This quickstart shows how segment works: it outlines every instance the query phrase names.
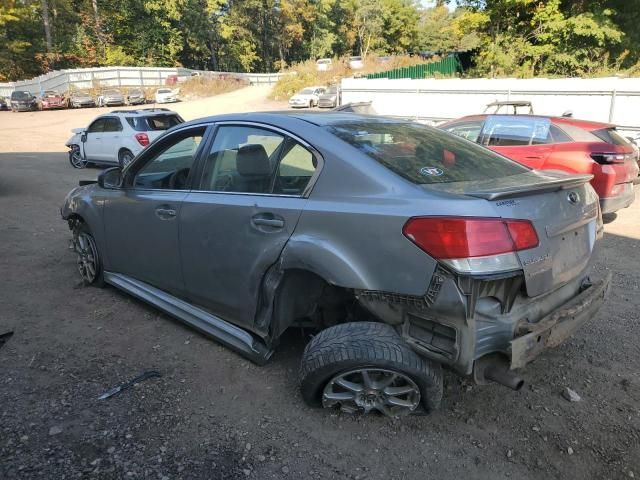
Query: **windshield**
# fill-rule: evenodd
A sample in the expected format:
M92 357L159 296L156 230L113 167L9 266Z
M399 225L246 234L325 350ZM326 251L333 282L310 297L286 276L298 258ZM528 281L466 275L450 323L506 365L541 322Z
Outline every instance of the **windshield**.
M354 57L350 57L350 61L361 61L362 59L362 57L360 56L352 56Z
M14 99L20 100L27 99L31 97L31 95L29 92L21 91L16 91L12 93L11 98Z
M105 91L105 95L120 95L120 92L115 90L107 90L109 91Z
M317 61L317 64L328 64L332 62L330 59L322 59Z
M85 91L78 91L73 93L74 96L89 96L89 93Z
M314 90L313 88L305 88L298 93L301 95L306 95L313 94Z
M337 92L337 87L329 87L325 92L325 94L330 94L328 95L336 94Z
M185 121L177 114L164 114L162 115L127 117L126 119L130 126L137 131L153 131L166 130Z
M332 133L402 177L416 184L427 184L485 180L515 175L527 172L528 168L466 140L435 129L414 123L370 122L363 121L338 124L327 127Z
M163 94L164 93L171 93L172 91L168 89L159 89L158 92L159 93Z

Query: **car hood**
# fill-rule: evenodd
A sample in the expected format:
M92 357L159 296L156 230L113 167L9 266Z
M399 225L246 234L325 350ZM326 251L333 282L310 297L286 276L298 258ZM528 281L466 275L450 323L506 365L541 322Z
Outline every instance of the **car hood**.
M93 97L86 95L88 96L84 96L74 96L70 98L74 101L86 101L93 100Z

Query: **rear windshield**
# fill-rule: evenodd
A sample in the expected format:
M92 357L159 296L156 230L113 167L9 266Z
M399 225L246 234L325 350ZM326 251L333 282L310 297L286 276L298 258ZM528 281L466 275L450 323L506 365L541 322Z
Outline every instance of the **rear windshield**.
M336 94L337 92L337 87L330 87L324 92L327 94Z
M31 97L31 95L29 92L19 91L16 91L12 92L11 97L13 99L21 100L23 99L27 99Z
M483 180L520 174L530 169L521 165L462 138L422 125L411 123L350 122L327 127L332 133L402 177L416 184L428 184Z
M630 142L614 128L604 128L606 129L595 130L591 132L593 134L603 141L612 144L629 146Z
M162 115L131 117L126 117L127 121L132 128L137 131L157 131L166 130L183 122L182 118L175 114L171 115Z

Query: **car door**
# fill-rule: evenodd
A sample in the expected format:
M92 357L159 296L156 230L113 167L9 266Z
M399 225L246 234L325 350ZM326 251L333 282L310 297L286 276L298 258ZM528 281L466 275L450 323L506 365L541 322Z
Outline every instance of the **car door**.
M104 132L105 122L105 118L98 118L91 123L87 129L85 141L83 143L84 154L86 159L101 161L105 158L102 151L102 137Z
M479 143L518 162L535 169L541 169L553 149L549 144L553 142L550 132L551 123L549 119L544 117L505 115L491 115L486 118L479 139Z
M123 127L120 118L113 116L115 117L105 117L105 122L102 137L102 160L118 164L118 153L122 143Z
M183 294L184 286L181 268L179 246L179 221L183 201L189 189L194 165L199 153L207 126L198 125L178 130L169 135L139 156L126 170L122 188L116 194L106 199L104 207L104 218L109 270L129 276L179 296Z
M318 155L305 143L271 127L244 124L221 124L217 129L211 146L204 157L200 184L189 193L183 203L180 219L181 241L180 245L186 289L191 300L227 320L250 329L259 330L254 323L261 285L265 273L276 261L295 228L305 203L309 188L317 170Z

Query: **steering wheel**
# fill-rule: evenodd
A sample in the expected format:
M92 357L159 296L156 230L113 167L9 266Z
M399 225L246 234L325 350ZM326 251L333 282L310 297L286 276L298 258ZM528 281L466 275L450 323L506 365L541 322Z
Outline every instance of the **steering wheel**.
M168 183L169 189L176 190L182 190L186 186L188 177L191 168L183 168L174 172L169 178Z

